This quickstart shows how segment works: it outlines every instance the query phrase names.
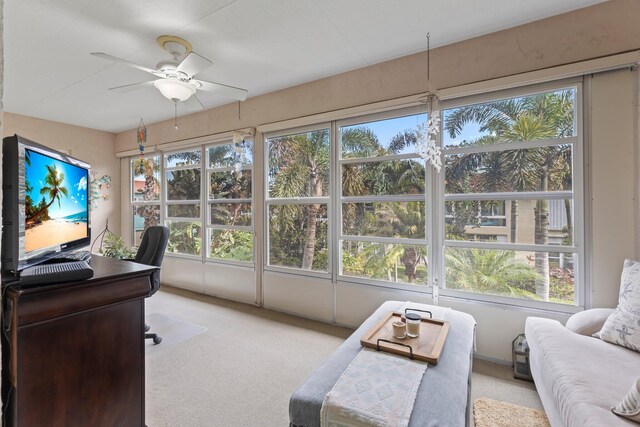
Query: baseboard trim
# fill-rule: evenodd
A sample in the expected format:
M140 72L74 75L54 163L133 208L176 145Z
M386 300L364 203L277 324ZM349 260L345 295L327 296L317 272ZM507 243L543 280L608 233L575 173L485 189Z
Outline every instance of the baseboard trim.
M506 360L480 354L476 352L475 354L474 352L474 358L477 359L505 366L513 366L513 364L511 360Z

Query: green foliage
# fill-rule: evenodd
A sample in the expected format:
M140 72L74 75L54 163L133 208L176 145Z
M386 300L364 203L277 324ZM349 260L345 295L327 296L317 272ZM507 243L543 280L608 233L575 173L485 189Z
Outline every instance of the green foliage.
M193 255L201 255L201 242L200 233L201 227L199 222L171 222L168 224L169 228L169 240L167 248L169 252Z
M135 257L136 252L127 246L121 236L117 235L108 230L105 234L104 239L98 253L107 257L118 259L130 259Z
M530 299L537 299L535 293L532 292L537 274L534 269L526 263L518 259L515 251L456 248L447 248L445 255L447 288L467 290L473 292Z
M249 232L225 230L214 230L212 234L210 252L210 257L214 258L239 261L251 262L253 259L253 235Z

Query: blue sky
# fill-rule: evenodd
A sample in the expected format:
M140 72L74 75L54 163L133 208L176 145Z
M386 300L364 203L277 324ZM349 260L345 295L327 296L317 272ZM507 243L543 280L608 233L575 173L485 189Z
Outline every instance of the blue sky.
M421 114L368 123L354 125L354 127L361 126L369 128L376 134L381 145L387 147L392 138L400 132L410 129L416 129L419 124L423 123L426 117L426 113ZM479 126L475 123L469 123L464 126L462 133L452 140L447 134L443 134L443 143L445 147L451 145L456 145L465 140L467 141L478 138L481 134L479 130ZM406 149L402 153L410 152L410 149Z
M81 168L56 160L36 152L29 149L30 153L31 166L26 165L26 178L32 186L32 190L29 194L32 199L34 204L38 204L44 196L48 204L50 200L47 196L40 195L40 189L47 185L44 182L47 171L46 165L51 165L55 167L64 174L64 179L62 185L67 188L68 196L61 195L60 208L57 201L49 207L49 216L52 218L61 218L72 214L87 211L87 188L88 184L86 171Z

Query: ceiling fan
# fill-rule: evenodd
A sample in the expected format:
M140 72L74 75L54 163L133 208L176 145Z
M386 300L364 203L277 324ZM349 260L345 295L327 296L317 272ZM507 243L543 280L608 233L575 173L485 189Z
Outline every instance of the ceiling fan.
M115 87L108 89L118 92L126 92L146 87L153 86L160 91L163 96L175 103L187 101L187 108L192 109L205 109L202 104L195 95L198 90L215 93L228 98L244 101L247 96L247 90L227 85L201 80L194 78L196 74L210 66L212 62L193 51L190 42L175 36L164 35L157 38L157 43L171 54L172 59L159 62L155 70L102 52L93 52L91 55L105 59L150 73L159 78L150 81Z

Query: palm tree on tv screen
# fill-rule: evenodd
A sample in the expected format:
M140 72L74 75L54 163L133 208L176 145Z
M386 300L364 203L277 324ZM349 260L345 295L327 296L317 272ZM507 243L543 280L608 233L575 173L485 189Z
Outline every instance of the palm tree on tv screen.
M64 173L60 171L55 166L46 165L47 173L44 179L45 186L41 187L39 194L50 198L50 201L42 208L26 219L26 223L33 223L46 212L48 212L48 208L57 200L58 202L58 206L61 206L62 195L68 198L68 191L66 187L62 186L64 179Z

